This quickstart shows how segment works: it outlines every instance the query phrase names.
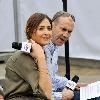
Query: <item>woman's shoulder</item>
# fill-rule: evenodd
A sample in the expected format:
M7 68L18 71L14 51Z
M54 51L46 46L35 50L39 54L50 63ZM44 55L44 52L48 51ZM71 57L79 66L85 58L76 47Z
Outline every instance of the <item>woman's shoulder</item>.
M21 62L23 60L24 61L32 59L31 55L28 53L21 51L18 50L18 52L17 50L13 56L14 57L17 59L19 59Z
M19 50L17 50L16 52L15 50L15 54L14 52L10 58L9 58L7 62L12 61L14 62L19 61L24 62L29 60L32 59L30 54L23 52Z

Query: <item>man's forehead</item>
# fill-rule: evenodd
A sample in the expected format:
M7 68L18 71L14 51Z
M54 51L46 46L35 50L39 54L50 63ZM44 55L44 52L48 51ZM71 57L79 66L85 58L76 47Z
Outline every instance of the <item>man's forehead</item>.
M60 18L59 16L59 21L64 22L62 21L66 22L64 21L68 22L66 21L72 21L73 22L72 18L69 16L70 17L65 17L61 16Z
M73 25L74 23L71 17L60 17L58 22L59 26L60 24L63 25Z

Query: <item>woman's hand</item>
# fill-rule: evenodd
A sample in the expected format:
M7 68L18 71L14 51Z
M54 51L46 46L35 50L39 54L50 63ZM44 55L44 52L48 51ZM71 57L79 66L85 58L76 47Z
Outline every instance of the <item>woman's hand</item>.
M44 51L42 47L34 41L31 39L30 40L31 44L32 42L32 49L31 56L37 58L37 59L41 58L45 58Z

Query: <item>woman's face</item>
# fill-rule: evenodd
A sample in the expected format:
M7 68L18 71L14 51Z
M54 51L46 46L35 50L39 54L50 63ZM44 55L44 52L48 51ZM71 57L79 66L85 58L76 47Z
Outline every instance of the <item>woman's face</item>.
M42 46L46 45L47 44L48 44L51 39L52 35L51 25L48 19L46 17L39 25L36 31L34 33L34 30L32 36L32 40L34 40L34 41Z

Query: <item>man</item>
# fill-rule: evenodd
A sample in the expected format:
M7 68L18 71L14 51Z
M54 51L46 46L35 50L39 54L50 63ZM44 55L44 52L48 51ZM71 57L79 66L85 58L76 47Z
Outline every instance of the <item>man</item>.
M74 28L75 21L75 17L71 14L67 12L61 11L60 11L56 13L52 19L53 24L52 31L53 33L52 38L52 42L47 45L44 47L47 58L48 70L49 70L52 81L53 88L53 92L54 100L69 100L73 99L76 100L80 100L80 92L78 91L73 91L69 89L68 89L65 87L67 82L68 82L68 79L64 77L60 76L59 77L56 73L58 69L58 63L57 65L58 55L58 46L62 46L68 39L69 41L69 37L70 37L72 32ZM77 84L77 87L83 86L87 84ZM96 98L92 100L100 100L100 97Z
M52 38L52 42L47 45L44 48L47 56L47 60L48 68L51 76L53 88L54 93L53 91L54 98L58 99L57 100L62 98L62 99L66 98L64 99L68 98L66 99L72 99L74 95L73 91L71 90L67 90L65 87L68 80L67 78L63 77L57 75L56 73L58 69L58 63L57 65L58 55L58 46L62 46L68 39L69 41L69 37L70 37L74 27L75 20L74 16L68 13L69 12L60 11L58 12L54 15L54 16L52 20L53 24L52 32L53 32ZM61 90L62 92L62 93L57 91ZM79 95L78 96L79 98Z

